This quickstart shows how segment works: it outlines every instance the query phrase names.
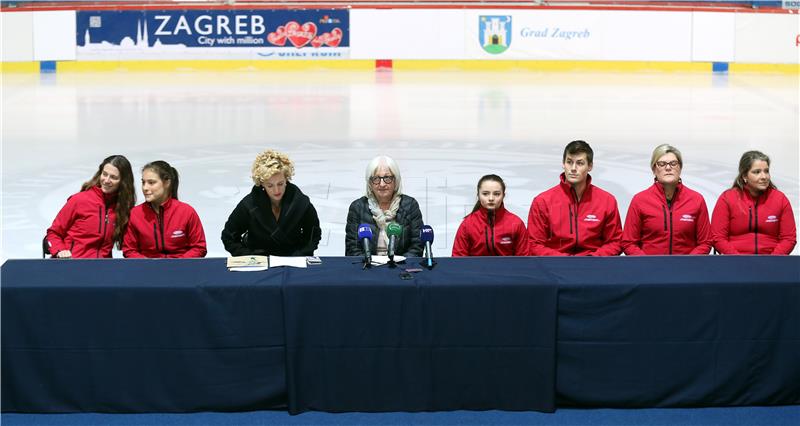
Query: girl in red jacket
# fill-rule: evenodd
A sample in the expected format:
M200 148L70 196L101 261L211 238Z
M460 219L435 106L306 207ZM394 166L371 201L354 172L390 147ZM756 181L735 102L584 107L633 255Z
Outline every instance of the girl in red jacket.
M66 204L59 212L46 234L46 243L51 255L58 258L110 258L113 246L120 248L128 223L130 211L135 203L135 192L132 171L129 161L123 155L112 155L103 160L94 176L82 185L80 192L69 197Z
M204 257L207 252L204 231L199 217L192 207L178 200L178 191L179 181L178 172L165 161L156 161L146 164L142 170L142 190L146 201L131 210L130 224L123 243L123 256L130 258L181 258Z
M483 176L479 181L477 187L478 199L471 213L465 217L458 230L455 238L452 256L528 256L528 241L527 232L524 224L520 218L505 209L503 202L506 187L503 181L499 176L491 174Z
M759 151L748 151L742 155L739 165L739 173L731 188L722 193L716 204L712 218L711 226L715 249L722 254L768 254L783 255L791 253L796 243L796 231L794 215L789 201L785 195L777 189L770 179L770 158Z
M678 148L663 143L654 149L651 159L651 169L655 177L655 183L649 188L635 195L629 207L623 232L622 243L625 255L658 255L691 254L705 255L709 253L712 241L707 207L702 195L684 186L681 181L682 156Z

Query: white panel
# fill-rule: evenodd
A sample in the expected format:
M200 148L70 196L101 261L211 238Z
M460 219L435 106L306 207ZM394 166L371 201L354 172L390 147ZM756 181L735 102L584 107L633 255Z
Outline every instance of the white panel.
M794 14L772 14L736 13L735 34L736 41L735 50L735 61L739 63L800 63L800 47L796 46L798 34L800 36L800 15Z
M730 62L734 60L735 30L735 22L736 14L732 13L715 13L697 12L693 14L692 27L692 60L698 62L707 62L711 61L720 62Z
M350 11L350 39L352 59L460 59L464 58L463 37L464 10L433 10L429 9L417 10L377 10L355 9Z
M524 10L520 11L498 10L474 10L466 12L466 25L465 46L467 54L471 58L514 59L596 60L679 61L689 61L691 57L691 12L666 12L563 10ZM492 54L485 51L480 40L482 16L503 15L512 17L509 49L501 53Z
M48 11L46 12L35 12L33 17L34 31L33 35L34 55L34 59L39 61L52 60L74 60L76 57L76 18L75 11Z
M33 61L33 40L32 36L33 28L33 16L31 12L6 12L0 14L0 27L2 27L2 61Z

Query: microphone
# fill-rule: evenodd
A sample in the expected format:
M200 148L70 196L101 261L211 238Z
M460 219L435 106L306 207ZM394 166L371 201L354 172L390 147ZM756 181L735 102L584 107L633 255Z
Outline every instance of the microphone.
M391 263L394 261L395 249L396 249L397 239L402 233L402 227L395 222L392 222L387 225L386 231L389 238L388 251L388 257Z
M363 223L358 226L358 239L362 242L364 254L364 263L365 267L371 266L371 261L370 244L373 234L371 227L367 224Z
M433 260L432 249L432 244L434 240L434 232L431 226L427 225L423 225L420 230L420 240L425 243L426 259L421 263L429 269L432 269L435 264Z

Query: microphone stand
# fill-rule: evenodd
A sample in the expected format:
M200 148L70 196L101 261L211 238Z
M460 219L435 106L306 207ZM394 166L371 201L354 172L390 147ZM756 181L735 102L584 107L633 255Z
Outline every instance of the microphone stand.
M425 249L427 256L422 259L419 264L429 270L431 270L438 264L433 258L431 249L431 245L429 241L426 241Z

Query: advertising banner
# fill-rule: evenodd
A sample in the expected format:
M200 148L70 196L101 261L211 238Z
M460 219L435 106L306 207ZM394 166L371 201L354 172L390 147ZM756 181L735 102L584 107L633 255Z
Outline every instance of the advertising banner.
M76 13L77 60L168 59L345 59L349 57L349 11L345 9L311 10L156 10L134 11L80 11Z
M522 60L636 60L691 61L691 12L656 13L635 11L501 10L470 10L465 13L465 39L467 56L471 58Z

